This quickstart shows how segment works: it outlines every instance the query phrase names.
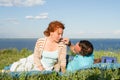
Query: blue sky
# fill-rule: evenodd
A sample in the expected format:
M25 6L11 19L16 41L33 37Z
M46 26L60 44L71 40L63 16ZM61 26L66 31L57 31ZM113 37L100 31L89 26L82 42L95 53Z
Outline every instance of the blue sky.
M35 38L44 37L43 32L47 27L50 22L56 20L60 21L65 24L64 37L73 38L120 38L120 0L0 0L0 38Z

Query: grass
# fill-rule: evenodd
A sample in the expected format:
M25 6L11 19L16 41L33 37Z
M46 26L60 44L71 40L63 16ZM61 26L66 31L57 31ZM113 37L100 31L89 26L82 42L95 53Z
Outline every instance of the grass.
M37 74L27 75L25 72L21 73L22 74L18 77L14 77L12 76L8 73L0 73L0 80L116 80L120 79L120 69L116 69L112 70L113 69L106 70L102 70L95 68L93 69L91 69L81 70L77 72L70 74L68 75L70 76L62 75L62 76L55 72L54 72L50 74L39 74L41 73ZM9 65L16 61L17 61L21 58L26 57L33 53L34 52L25 48L19 51L18 49L14 48L12 49L4 49L0 50L0 69L1 71L4 67ZM120 51L111 51L113 52L109 51L105 51L99 50L101 51L94 51L95 58L101 58L103 56L117 57L118 62L120 63Z
M26 57L31 54L32 54L32 51L29 50L25 48L21 49L23 50L18 51L18 49L14 48L10 49L6 49L0 50L0 70L4 68L4 67L9 65L10 64L11 64L16 61L20 59L21 58Z

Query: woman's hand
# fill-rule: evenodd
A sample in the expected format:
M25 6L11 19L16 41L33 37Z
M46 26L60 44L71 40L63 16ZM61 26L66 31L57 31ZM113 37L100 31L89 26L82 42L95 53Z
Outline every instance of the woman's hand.
M38 69L41 71L45 70L43 66L38 66Z

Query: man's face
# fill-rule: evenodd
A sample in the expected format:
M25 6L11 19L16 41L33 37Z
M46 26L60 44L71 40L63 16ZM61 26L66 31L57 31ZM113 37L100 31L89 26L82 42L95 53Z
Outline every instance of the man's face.
M80 53L81 49L80 45L79 47L79 42L77 42L74 48L74 49L76 53Z

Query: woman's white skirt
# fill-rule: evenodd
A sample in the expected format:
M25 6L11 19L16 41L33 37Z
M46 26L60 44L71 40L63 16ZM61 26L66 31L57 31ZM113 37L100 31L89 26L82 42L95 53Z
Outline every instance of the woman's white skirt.
M17 71L35 71L35 70L39 71L39 69L35 66L33 58L33 54L27 57L28 58L23 58L18 61L13 63L10 68L10 71L14 72Z

